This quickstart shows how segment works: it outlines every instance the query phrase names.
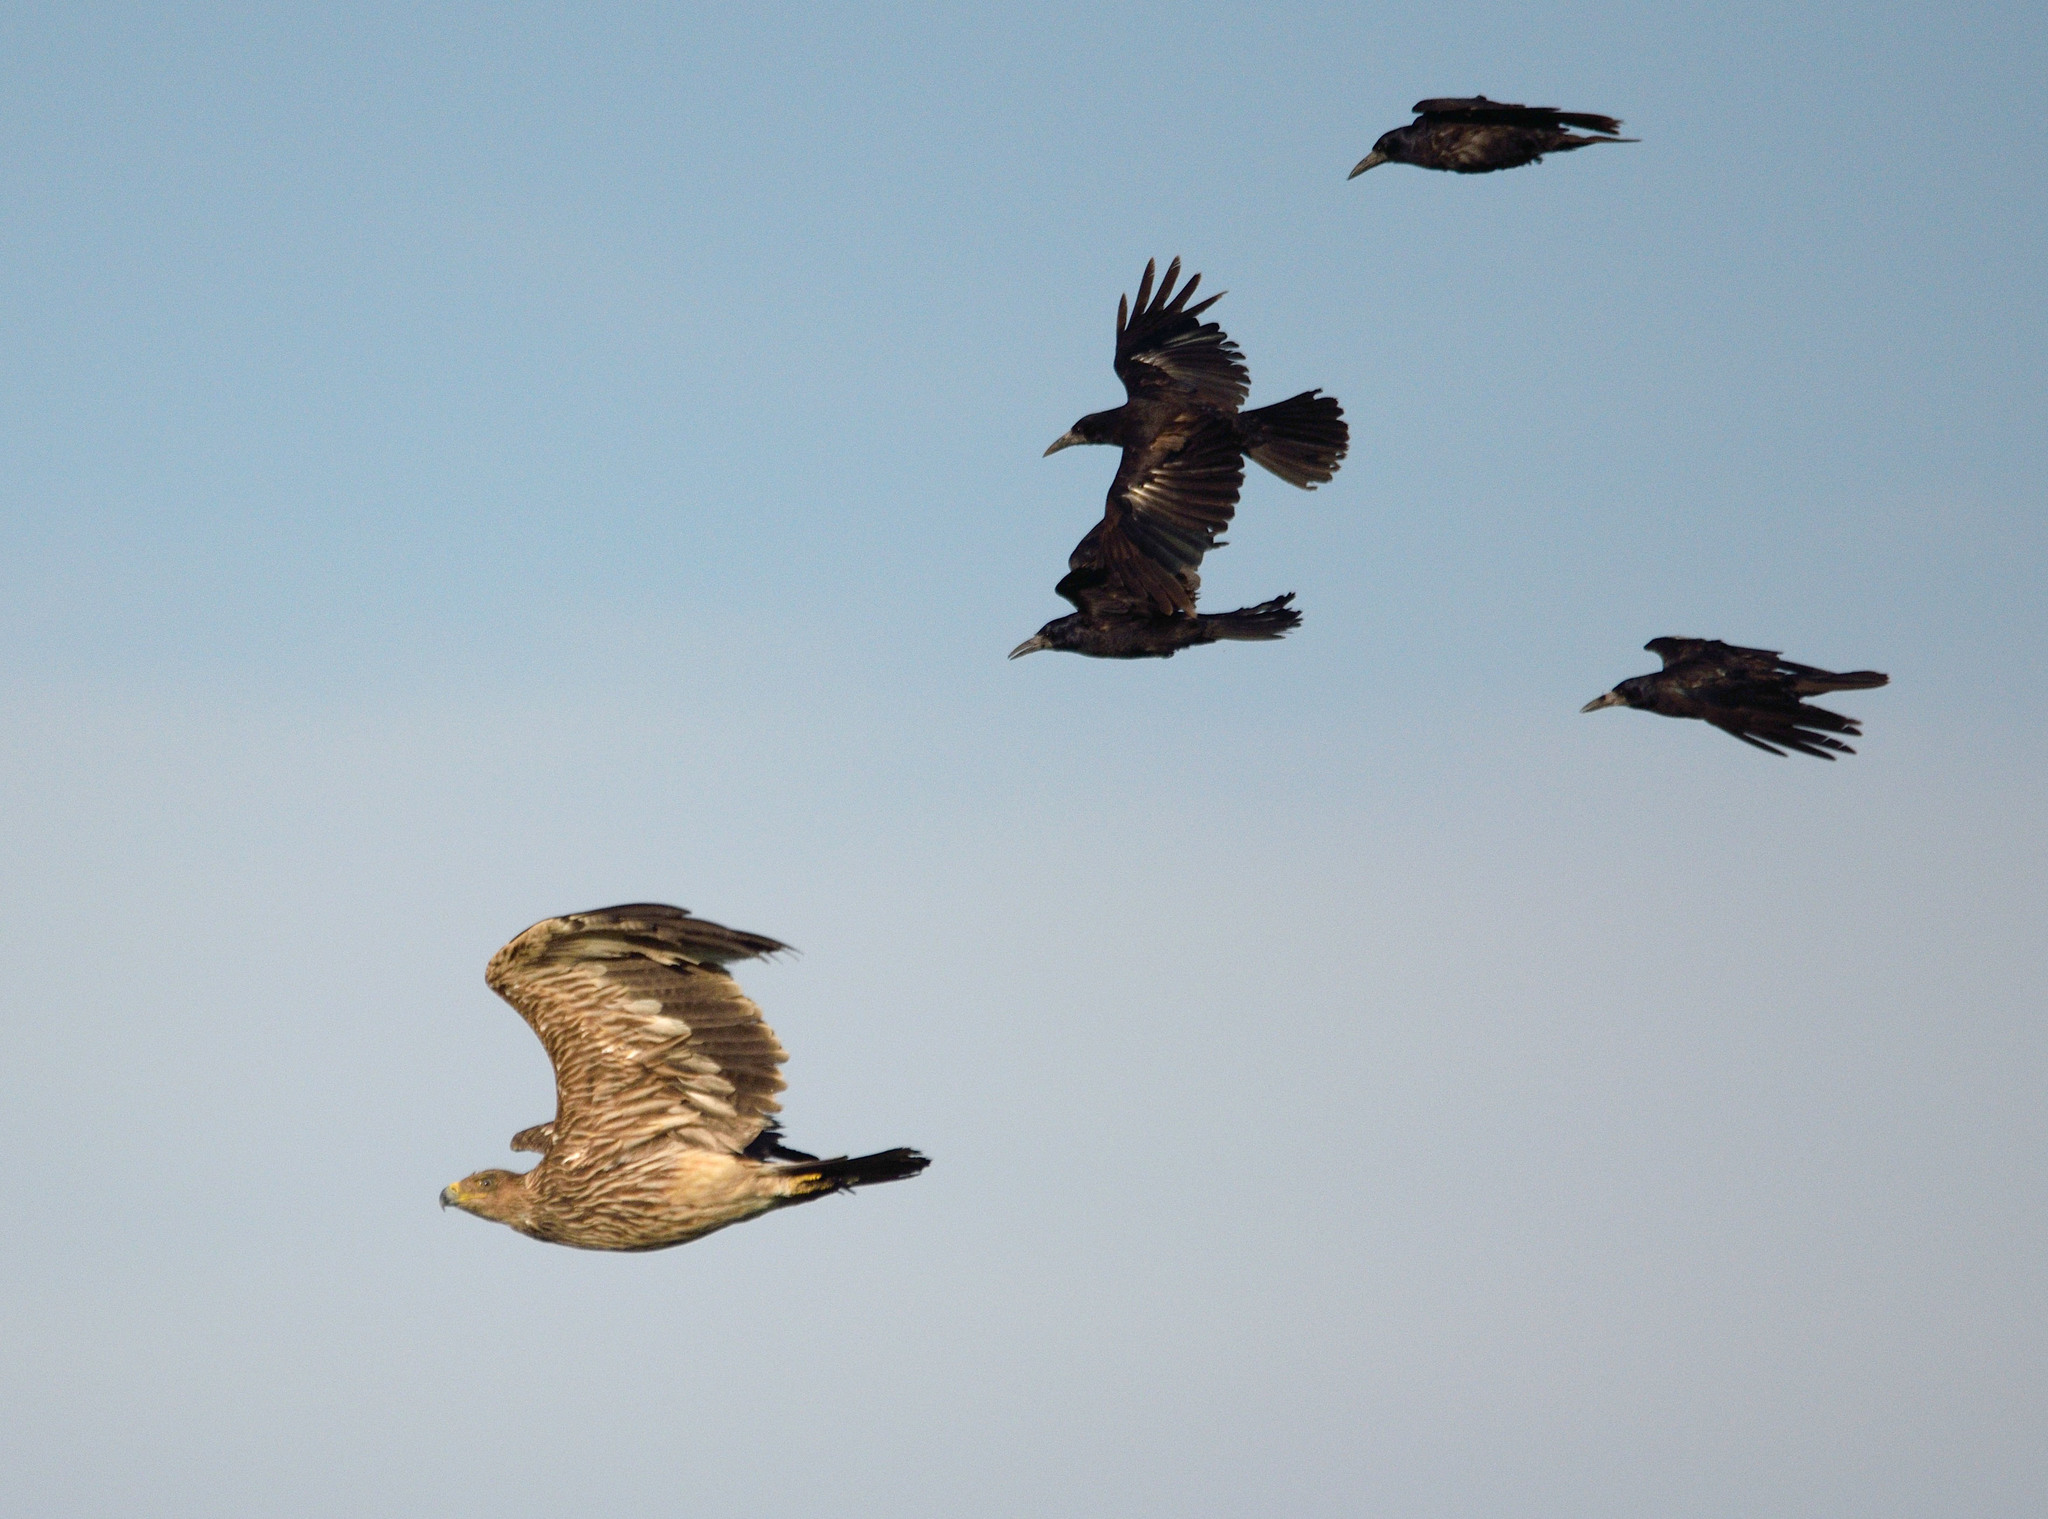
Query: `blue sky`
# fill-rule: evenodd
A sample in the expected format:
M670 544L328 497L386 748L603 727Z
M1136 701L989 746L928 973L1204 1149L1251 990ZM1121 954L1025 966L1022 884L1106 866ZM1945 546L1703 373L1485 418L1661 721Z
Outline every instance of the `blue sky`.
M1038 1514L2002 1514L2032 1510L2048 1484L2043 1259L2044 603L2043 21L2023 7L1497 7L1334 6L795 9L697 21L660 8L17 9L2 16L0 624L0 894L13 973L0 1122L12 1161L0 1457L39 1512ZM551 1250L432 1206L552 1101L541 1050L480 980L489 953L540 916L644 897L674 901L805 951L743 978L790 1048L789 1133L809 1149L925 1148L927 1175L643 1259ZM1218 608L1298 591L1307 621L1289 640L1130 665L1002 654L1064 606L1050 592L1114 469L1107 451L1039 452L1079 414L1113 404L1112 316L1149 256L1199 269L1266 402L1319 385L1345 402L1355 442L1338 480L1309 496L1256 472L1203 589ZM1895 680L1836 703L1867 723L1853 760L1770 760L1697 725L1578 710L1666 632L1724 637ZM1421 95L1475 92L1618 114L1643 141L1485 178L1347 169Z

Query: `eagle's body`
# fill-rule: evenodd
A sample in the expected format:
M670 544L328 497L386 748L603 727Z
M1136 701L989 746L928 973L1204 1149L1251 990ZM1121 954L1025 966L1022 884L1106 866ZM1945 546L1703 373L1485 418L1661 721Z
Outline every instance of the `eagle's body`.
M727 961L762 957L786 947L774 940L725 928L663 904L632 904L545 920L519 935L490 961L486 982L521 1013L547 1048L557 1079L557 1117L514 1136L513 1148L541 1152L542 1162L528 1173L483 1170L443 1190L442 1201L545 1241L591 1249L643 1251L681 1244L766 1211L857 1185L914 1176L928 1163L911 1149L823 1161L782 1146L774 1119L785 1051L724 967Z
M801 1183L757 1162L712 1152L663 1145L645 1154L629 1154L604 1170L591 1172L548 1158L526 1176L512 1176L489 1213L456 1195L451 1203L505 1223L531 1238L588 1249L643 1251L676 1246L788 1202L819 1194L819 1188L798 1191Z
M1258 640L1278 638L1300 622L1288 596L1227 614L1197 614L1200 561L1232 519L1243 482L1246 456L1304 490L1331 479L1349 446L1338 401L1312 390L1252 412L1239 410L1249 390L1249 374L1236 347L1217 325L1198 318L1220 295L1187 306L1200 275L1174 291L1181 265L1175 259L1154 296L1155 265L1148 262L1133 304L1120 299L1114 367L1128 394L1124 406L1084 416L1045 452L1085 443L1116 445L1122 455L1102 520L1080 541L1055 592L1075 605L1077 613L1048 623L1010 657L1050 648L1112 658L1169 657L1180 648L1227 639Z
M1644 647L1664 659L1661 672L1628 679L1581 709L1584 713L1611 706L1629 706L1672 717L1701 719L1743 741L1782 758L1787 748L1831 761L1835 754L1856 752L1831 734L1860 737L1859 720L1805 704L1803 697L1834 691L1884 687L1890 677L1877 671L1831 672L1787 661L1774 651L1733 646L1717 640L1660 636Z
M1538 161L1547 153L1568 151L1601 143L1638 141L1616 137L1621 122L1611 117L1490 101L1484 95L1468 98L1432 98L1415 103L1416 122L1383 134L1368 155L1353 168L1350 178L1388 161L1465 174L1493 172ZM1568 127L1579 127L1601 135L1577 136Z

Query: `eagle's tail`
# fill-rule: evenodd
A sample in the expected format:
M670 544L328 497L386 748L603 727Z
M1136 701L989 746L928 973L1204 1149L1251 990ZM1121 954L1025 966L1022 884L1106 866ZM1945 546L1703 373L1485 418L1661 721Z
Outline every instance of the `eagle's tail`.
M1278 639L1299 625L1302 619L1300 613L1291 607L1295 594L1290 592L1258 605L1221 614L1204 614L1199 617L1203 632L1209 636L1206 641L1223 640L1256 641Z
M795 1164L774 1168L791 1182L790 1195L802 1197L847 1190L859 1186L906 1179L917 1175L929 1165L929 1159L913 1149L897 1148L861 1157L842 1157L805 1164Z
M1238 414L1236 421L1246 455L1288 482L1308 490L1331 479L1348 449L1349 432L1337 399L1312 390L1272 405Z

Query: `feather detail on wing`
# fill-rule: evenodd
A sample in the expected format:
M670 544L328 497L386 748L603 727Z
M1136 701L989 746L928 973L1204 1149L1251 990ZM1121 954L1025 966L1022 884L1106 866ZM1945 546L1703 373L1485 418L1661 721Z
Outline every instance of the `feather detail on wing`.
M1215 322L1198 322L1199 315L1221 298L1221 292L1190 306L1185 305L1202 278L1195 273L1175 295L1173 288L1180 272L1179 258L1172 260L1154 297L1153 284L1156 261L1149 260L1134 301L1127 306L1120 296L1114 368L1132 400L1165 394L1190 394L1225 411L1235 411L1249 392L1249 376L1240 351Z
M1855 754L1853 747L1819 730L1827 728L1850 737L1861 737L1858 721L1821 709L1800 704L1789 710L1767 710L1751 707L1724 707L1707 711L1705 721L1744 742L1783 758L1785 748L1830 761L1836 753Z
M514 1148L537 1149L566 1166L609 1161L625 1150L657 1140L740 1154L767 1128L784 1084L778 1069L786 1054L756 1005L739 990L723 963L768 955L787 947L772 939L731 930L660 904L631 904L549 919L526 930L492 957L485 980L527 1020L548 1051L557 1079L557 1118L515 1136Z
M1644 648L1660 656L1666 673L1684 667L1681 673L1694 677L1697 683L1731 680L1769 685L1781 692L1802 696L1845 690L1878 688L1889 683L1889 676L1875 671L1834 672L1787 660L1777 651L1730 645L1718 640L1664 636L1650 641Z
M513 1136L509 1147L516 1152L529 1152L547 1155L553 1147L555 1136L555 1124L551 1121L519 1131Z
M1142 455L1129 450L1109 491L1106 515L1070 555L1070 574L1057 585L1056 592L1092 616L1108 610L1147 612L1159 615L1193 612L1199 588L1199 565L1233 517L1245 470L1236 436L1226 421L1215 419L1200 423L1191 433L1159 436Z
M1644 644L1645 651L1659 654L1664 670L1668 671L1685 662L1704 657L1733 668L1764 672L1774 667L1779 657L1777 652L1729 645L1719 640L1672 636L1661 636Z
M1070 572L1056 584L1055 593L1095 620L1116 616L1160 616L1192 612L1199 593L1199 575L1192 570L1172 571L1144 555L1130 539L1106 520L1092 529L1070 556Z
M1617 133L1623 123L1618 119L1594 113L1566 112L1552 107L1530 106L1492 101L1482 95L1468 98L1432 98L1418 101L1412 109L1418 115L1441 121L1475 124L1542 127L1570 126L1610 135Z

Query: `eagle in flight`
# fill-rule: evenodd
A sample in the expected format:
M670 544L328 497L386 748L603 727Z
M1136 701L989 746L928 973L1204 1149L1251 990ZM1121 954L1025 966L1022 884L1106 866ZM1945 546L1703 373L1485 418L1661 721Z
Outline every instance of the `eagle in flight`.
M1313 389L1264 408L1240 411L1251 384L1240 351L1216 323L1199 320L1221 293L1189 306L1199 273L1175 291L1181 267L1176 257L1154 294L1155 262L1148 262L1133 303L1120 297L1114 367L1127 391L1125 405L1082 417L1046 450L1047 455L1081 443L1120 446L1121 462L1108 492L1105 515L1070 555L1069 572L1054 589L1078 611L1050 622L1011 652L1010 659L1045 649L1109 658L1171 657L1178 649L1223 640L1271 640L1300 624L1291 593L1250 608L1214 615L1196 612L1200 562L1232 519L1243 483L1245 457L1304 490L1331 479L1348 449L1348 430L1338 401Z
M1644 648L1662 657L1663 671L1627 679L1580 710L1590 712L1612 706L1635 707L1671 717L1702 719L1746 743L1782 758L1788 749L1828 760L1855 750L1829 733L1860 738L1859 720L1805 704L1803 697L1835 691L1878 688L1888 684L1889 675L1871 670L1835 673L1785 660L1775 651L1733 646L1717 640L1665 636L1651 640Z
M783 1146L776 1119L785 1049L725 967L788 948L772 939L719 926L670 905L629 904L551 918L526 929L490 959L485 981L533 1027L555 1068L558 1108L554 1120L516 1133L511 1148L540 1153L541 1162L528 1172L481 1170L443 1189L440 1201L544 1241L597 1250L644 1251L673 1247L771 1210L861 1185L915 1177L929 1161L910 1148L826 1160Z

